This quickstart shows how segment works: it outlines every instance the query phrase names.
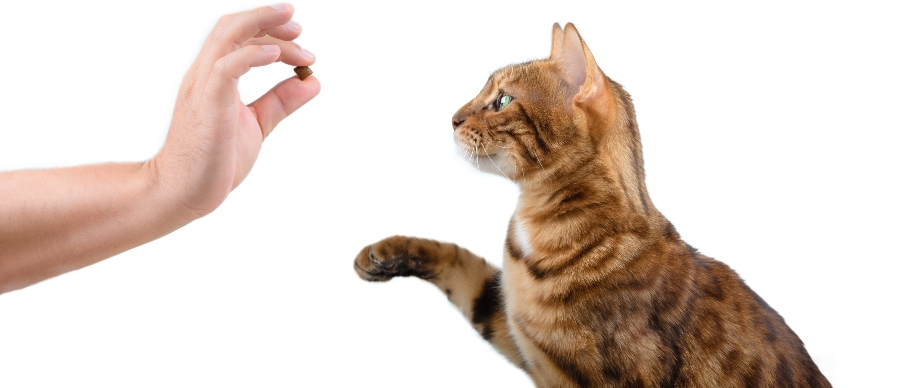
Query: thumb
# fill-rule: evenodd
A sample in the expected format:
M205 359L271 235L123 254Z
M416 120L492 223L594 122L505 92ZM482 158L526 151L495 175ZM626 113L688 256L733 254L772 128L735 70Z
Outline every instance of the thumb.
M284 119L313 98L319 93L321 86L317 78L310 76L302 81L295 76L281 82L248 106L255 112L263 134L263 138L269 135L274 128Z

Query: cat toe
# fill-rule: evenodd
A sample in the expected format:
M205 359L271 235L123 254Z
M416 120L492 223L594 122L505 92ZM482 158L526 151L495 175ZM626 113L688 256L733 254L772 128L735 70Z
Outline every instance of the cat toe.
M425 279L432 278L432 273L428 268L425 258L412 254L409 250L408 239L396 236L366 247L359 253L354 263L355 272L363 279L369 281L387 281L394 277L401 276L414 276Z
M360 252L354 262L354 269L361 279L368 281L387 281L396 276L392 268L389 268L378 259L372 251L372 246L367 246Z

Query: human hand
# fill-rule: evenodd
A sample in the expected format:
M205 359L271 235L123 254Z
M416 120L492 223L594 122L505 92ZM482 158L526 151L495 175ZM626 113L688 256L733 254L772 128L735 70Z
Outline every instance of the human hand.
M18 289L58 275L90 265L163 236L214 210L247 175L258 155L262 142L278 123L315 96L320 88L317 78L311 76L302 81L294 75L279 83L253 103L244 106L238 92L238 78L252 68L280 61L295 66L312 66L315 57L290 41L300 35L301 26L291 21L294 9L289 5L277 5L221 17L182 82L169 131L163 149L148 162L98 164L55 169L0 172L0 285L0 293Z
M169 132L163 148L148 164L161 194L177 201L179 209L187 211L187 217L193 219L206 215L219 206L230 192L248 175L258 155L262 142L279 122L318 94L320 87L318 80L311 76L302 81L293 76L281 82L254 102L246 106L241 100L238 91L238 78L254 67L263 66L278 61L294 66L308 66L314 64L315 56L291 42L301 34L301 26L291 20L294 10L290 4L279 4L221 17L182 82Z

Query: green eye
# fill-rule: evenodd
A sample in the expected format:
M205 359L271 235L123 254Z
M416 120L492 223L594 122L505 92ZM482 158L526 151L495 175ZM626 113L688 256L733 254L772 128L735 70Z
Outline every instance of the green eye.
M503 93L499 95L493 103L493 105L497 112L501 111L508 105L513 101L513 97Z

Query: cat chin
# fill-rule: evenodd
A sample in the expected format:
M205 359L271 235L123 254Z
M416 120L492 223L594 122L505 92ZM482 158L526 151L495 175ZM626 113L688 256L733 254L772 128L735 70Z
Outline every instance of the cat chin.
M484 172L506 177L508 179L514 175L514 167L501 155L497 153L492 153L488 154L482 151L478 154L468 151L470 148L461 143L457 137L455 140L456 151L463 156L466 161L473 166Z
M510 177L514 175L514 168L508 163L499 154L493 154L489 155L484 155L479 158L479 160L475 161L475 166L480 170L484 172L505 177L506 178L511 180Z

